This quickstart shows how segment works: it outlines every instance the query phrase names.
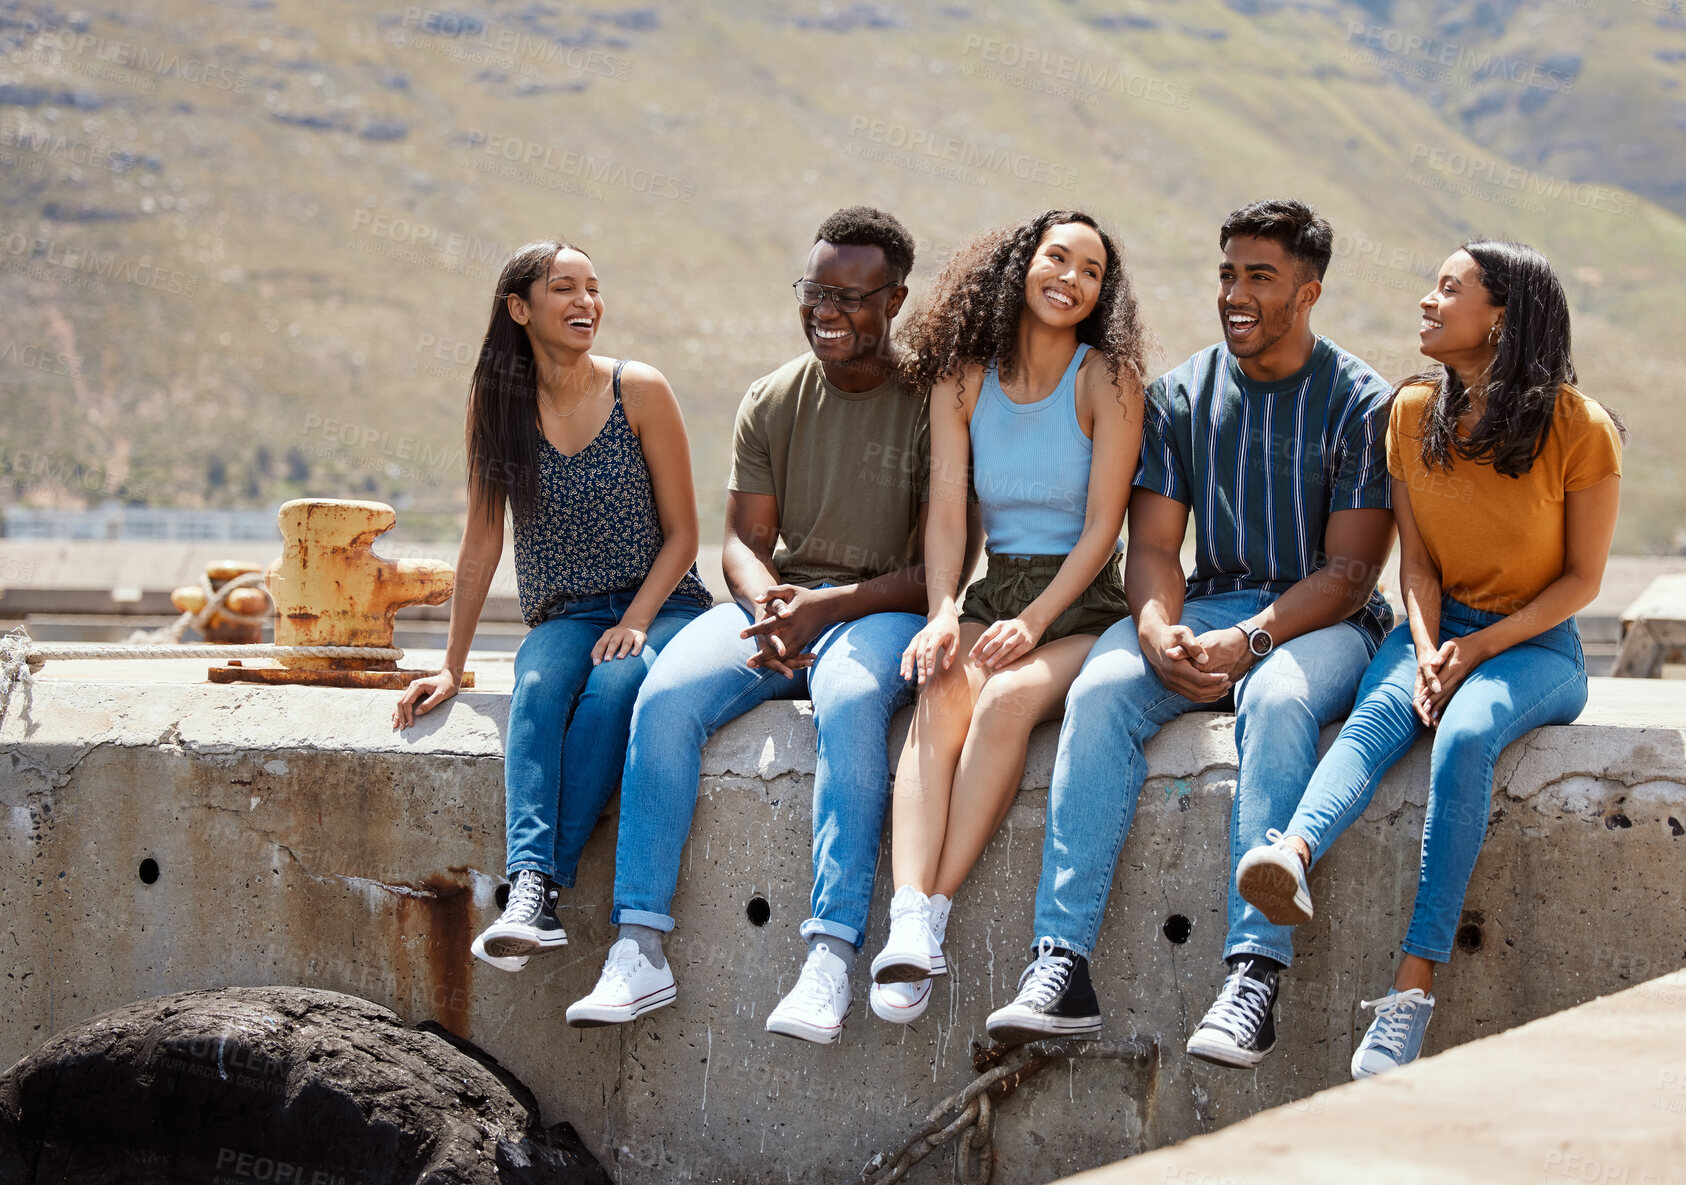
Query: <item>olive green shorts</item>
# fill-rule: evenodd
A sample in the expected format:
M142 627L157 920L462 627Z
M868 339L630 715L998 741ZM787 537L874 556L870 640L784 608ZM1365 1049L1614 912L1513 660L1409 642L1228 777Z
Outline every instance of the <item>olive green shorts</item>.
M966 589L960 620L987 625L1016 617L1049 587L1066 556L1014 556L989 553L985 574ZM1039 644L1076 634L1099 635L1130 614L1119 570L1119 556L1115 556L1106 563L1088 587L1048 626Z

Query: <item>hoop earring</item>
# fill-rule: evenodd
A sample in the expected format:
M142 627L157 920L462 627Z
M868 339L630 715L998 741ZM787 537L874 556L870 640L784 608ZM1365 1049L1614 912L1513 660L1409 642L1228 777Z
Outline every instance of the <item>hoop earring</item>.
M1487 345L1496 347L1499 343L1501 335L1501 323L1493 325L1487 337Z

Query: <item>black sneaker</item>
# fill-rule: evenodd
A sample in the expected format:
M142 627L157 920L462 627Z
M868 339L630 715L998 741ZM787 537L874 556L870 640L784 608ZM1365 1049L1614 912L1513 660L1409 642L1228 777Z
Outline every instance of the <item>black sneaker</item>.
M1039 945L1036 959L1022 972L1016 999L988 1016L985 1027L993 1041L1016 1044L1050 1038L1091 1036L1102 1028L1102 1019L1089 974L1086 958L1043 938Z
M481 934L474 945L490 957L505 959L526 956L567 945L567 937L556 916L555 909L559 888L539 871L523 869L515 875L505 910L499 918Z
M1275 1045L1274 1007L1278 992L1278 970L1265 968L1251 959L1241 959L1234 963L1217 1000L1196 1028L1187 1045L1188 1054L1218 1065L1235 1068L1255 1067Z

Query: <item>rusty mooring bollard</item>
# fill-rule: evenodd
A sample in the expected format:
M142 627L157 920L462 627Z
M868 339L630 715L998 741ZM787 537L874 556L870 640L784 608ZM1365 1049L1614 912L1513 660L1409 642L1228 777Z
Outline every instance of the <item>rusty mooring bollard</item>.
M262 617L270 602L260 587L240 587L229 591L203 621L194 623L209 644L256 644L261 642ZM187 585L172 591L171 600L176 610L199 617L211 601L229 582L261 571L260 565L234 560L219 560L206 564L205 585Z
M279 515L284 551L267 569L268 588L275 605L274 643L279 646L328 646L391 647L396 610L409 605L442 603L451 597L455 573L447 562L430 559L387 560L372 553L371 542L396 525L396 513L389 505L368 501L301 499L283 503ZM210 670L212 682L236 681L400 689L433 671L399 669L392 660L289 656L280 658L281 667L246 667L236 664ZM473 687L472 673L466 673L461 686Z

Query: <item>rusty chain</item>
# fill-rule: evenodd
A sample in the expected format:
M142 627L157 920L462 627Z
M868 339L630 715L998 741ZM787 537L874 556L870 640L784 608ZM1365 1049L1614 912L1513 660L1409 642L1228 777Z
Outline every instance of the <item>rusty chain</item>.
M1088 1058L1143 1061L1157 1057L1156 1043L1137 1039L1114 1041L1050 1039L1015 1047L999 1043L986 1047L973 1043L973 1068L980 1076L933 1108L922 1125L896 1151L876 1153L856 1177L857 1185L889 1185L904 1180L913 1167L934 1151L958 1136L955 1172L960 1185L989 1185L995 1163L993 1131L998 1105L1048 1065L1059 1059ZM1021 1052L1027 1055L1010 1065L1007 1059Z

